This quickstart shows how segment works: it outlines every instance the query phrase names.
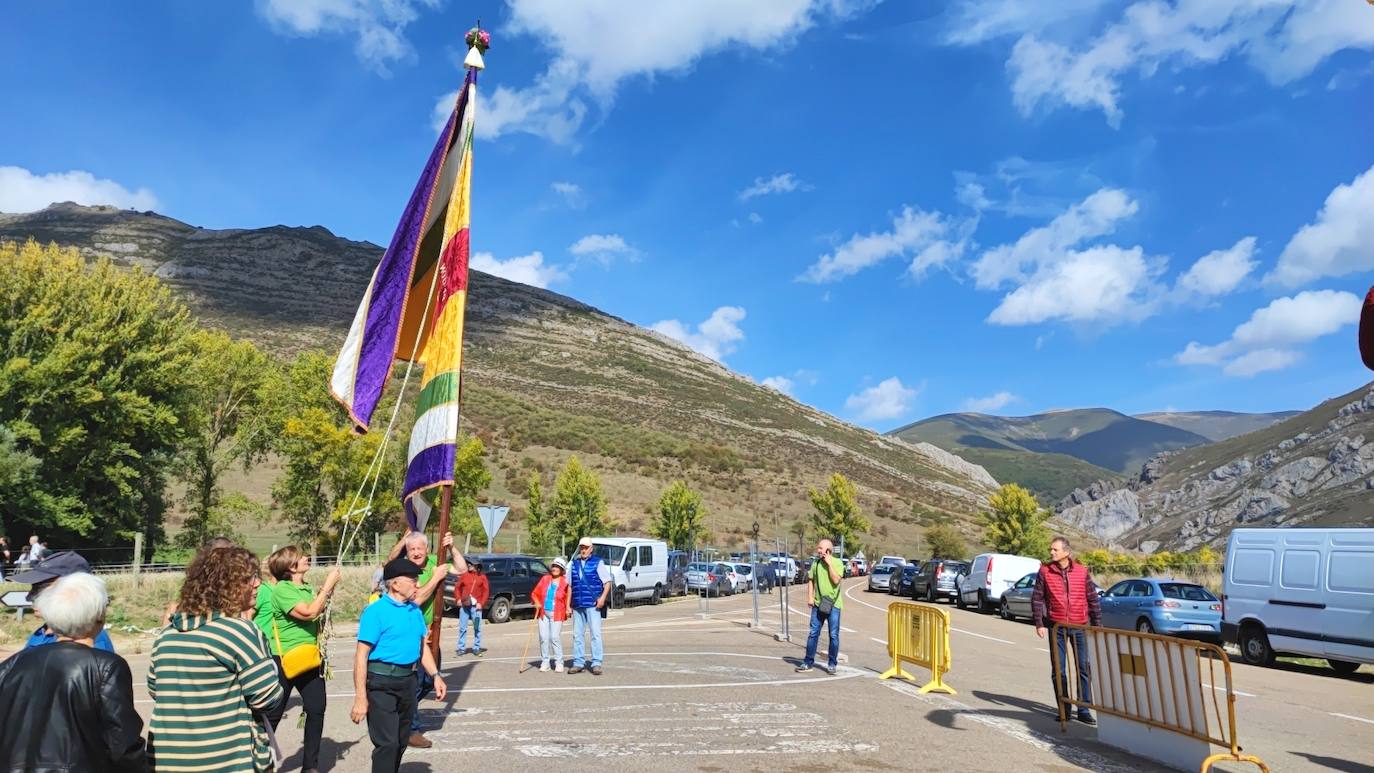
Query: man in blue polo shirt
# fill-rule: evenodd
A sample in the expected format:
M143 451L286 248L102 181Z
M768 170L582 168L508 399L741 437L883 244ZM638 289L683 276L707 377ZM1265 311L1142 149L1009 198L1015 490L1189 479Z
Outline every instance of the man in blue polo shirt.
M31 569L17 574L10 578L10 582L32 585L27 598L33 606L35 614L41 618L41 604L38 600L40 595L60 577L76 573L90 573L90 567L87 561L76 553L68 550L51 555ZM56 634L45 624L34 631L25 644L25 648L53 644L57 639ZM94 639L94 647L111 652L116 651L106 631L102 629Z
M420 567L404 556L388 561L383 570L386 593L376 602L365 608L360 620L353 668L355 700L349 716L355 724L367 719L368 733L374 745L371 770L375 773L397 773L406 746L412 715L416 708L416 666L432 678L437 700L446 698L447 688L428 644L428 630L423 613L415 603Z

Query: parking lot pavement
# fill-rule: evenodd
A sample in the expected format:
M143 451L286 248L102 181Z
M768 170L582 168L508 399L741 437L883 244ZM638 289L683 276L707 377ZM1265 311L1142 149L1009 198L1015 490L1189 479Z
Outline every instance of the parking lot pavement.
M1374 743L1369 740L1374 729L1374 676L1364 670L1350 677L1340 677L1328 669L1284 663L1275 668L1252 667L1233 660L1233 688L1237 697L1238 738L1245 751L1262 757L1275 771L1374 771ZM1018 706L1031 712L1023 726L1056 737L1061 735L1057 719L1051 716L1053 699L1046 645L1027 622L1011 622L950 606L952 667L944 680L960 692L956 699L967 706L971 717L1005 717ZM852 581L846 588L845 624L859 633L843 646L858 663L885 659L885 609L896 597L864 591L861 581ZM1254 770L1253 766L1216 766L1216 770ZM1091 737L1095 732L1070 724L1071 730ZM989 730L1015 731L1015 727L989 725Z

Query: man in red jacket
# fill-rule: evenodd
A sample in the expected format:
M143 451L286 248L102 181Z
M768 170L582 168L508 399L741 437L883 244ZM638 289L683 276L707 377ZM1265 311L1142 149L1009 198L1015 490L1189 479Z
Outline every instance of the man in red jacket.
M1059 697L1069 695L1067 649L1071 642L1078 668L1079 699L1091 703L1091 663L1083 631L1061 629L1056 624L1066 624L1099 626L1101 622L1100 599L1087 567L1073 559L1069 540L1057 535L1050 544L1050 561L1041 566L1032 596L1032 615L1037 635L1043 639L1046 634L1046 620L1053 629L1054 644L1050 647L1052 683L1054 659L1058 659L1060 678L1054 685L1057 705ZM1077 720L1087 725L1095 725L1096 721L1088 709L1080 707L1077 712Z
M465 649L465 642L469 619L474 629L474 645L472 651L474 655L481 656L485 653L481 643L481 632L482 612L490 596L490 588L481 563L469 562L469 571L460 575L454 591L455 601L459 606L459 622L456 655L463 656Z

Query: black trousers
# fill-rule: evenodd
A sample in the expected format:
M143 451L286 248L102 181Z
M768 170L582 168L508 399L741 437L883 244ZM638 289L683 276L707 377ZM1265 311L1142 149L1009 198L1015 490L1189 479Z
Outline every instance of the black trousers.
M326 684L320 669L316 668L298 675L292 679L287 679L283 671L280 657L274 657L284 694L278 705L266 713L274 732L282 720L292 689L300 693L305 718L302 769L307 770L318 768L326 705Z
M368 703L367 721L369 736L374 746L372 757L372 773L397 773L409 739L411 718L415 708L416 682L414 674L401 677L382 676L369 673L366 678L366 688Z

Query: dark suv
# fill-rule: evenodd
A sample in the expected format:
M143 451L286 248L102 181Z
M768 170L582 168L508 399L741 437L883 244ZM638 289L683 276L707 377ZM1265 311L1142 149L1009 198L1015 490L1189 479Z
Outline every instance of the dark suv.
M962 573L967 573L969 565L966 561L938 559L932 558L921 564L912 582L911 595L913 599L924 598L927 602L934 603L942 596L953 600L957 594L956 579Z
M530 596L536 583L549 571L547 565L537 557L518 554L483 554L464 557L469 562L476 561L481 563L490 587L490 595L482 615L484 619L494 623L503 623L509 620L513 611L533 608ZM451 574L446 578L444 590L444 610L455 609L454 596L457 576Z

